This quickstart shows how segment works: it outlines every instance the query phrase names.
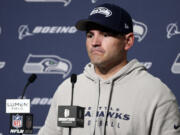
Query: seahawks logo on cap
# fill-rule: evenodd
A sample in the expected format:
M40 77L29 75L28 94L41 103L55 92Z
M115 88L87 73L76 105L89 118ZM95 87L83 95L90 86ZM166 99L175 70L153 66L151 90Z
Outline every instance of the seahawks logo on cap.
M91 13L89 14L91 15L98 14L102 14L106 16L104 17L108 17L112 15L112 14L111 10L110 10L105 7L98 7L94 9L93 9Z

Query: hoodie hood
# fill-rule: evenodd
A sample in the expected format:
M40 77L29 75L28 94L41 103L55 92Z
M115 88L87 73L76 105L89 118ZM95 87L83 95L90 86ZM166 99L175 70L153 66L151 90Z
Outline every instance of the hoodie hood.
M104 80L99 76L95 73L94 65L91 63L89 63L85 66L84 71L85 76L90 79L94 81L99 81L99 80L107 82L111 81L111 82L118 79L119 78L124 77L130 73L134 71L146 70L145 66L138 61L137 59L134 59L129 62L116 73L112 76L106 80Z

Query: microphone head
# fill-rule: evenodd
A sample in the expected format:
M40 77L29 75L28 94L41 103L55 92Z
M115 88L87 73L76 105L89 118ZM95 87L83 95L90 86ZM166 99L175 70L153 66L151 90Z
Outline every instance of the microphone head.
M36 74L33 74L29 77L28 82L32 83L36 80L37 76Z
M77 79L77 75L76 74L72 74L71 77L71 83L76 83Z

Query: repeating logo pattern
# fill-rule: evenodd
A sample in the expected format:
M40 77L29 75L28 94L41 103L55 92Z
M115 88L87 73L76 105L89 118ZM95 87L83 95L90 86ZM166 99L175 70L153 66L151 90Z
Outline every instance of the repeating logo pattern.
M62 74L64 79L66 77L67 77L71 71L72 67L72 65L70 61L68 60L55 55L37 55L29 54L23 67L23 71L26 73L30 73L47 74Z
M31 32L28 26L29 25L20 25L18 29L18 39L20 40L24 39L24 38L29 36L33 36L37 34L73 34L77 32L77 28L76 30L75 26L35 26ZM137 21L133 19L133 29L135 37L136 39L137 37L137 41L140 42L144 39L147 33L148 29L147 27L144 23ZM97 9L95 9L90 13L93 14L98 13L105 14L107 17L111 15L112 14L109 10L103 9L101 7L101 10Z
M144 39L146 35L148 30L147 25L141 22L137 21L133 19L133 29L135 37L135 38L139 39L136 41L140 42Z
M168 25L166 29L167 33L167 38L169 39L173 36L178 35L176 34L180 34L180 31L178 29L178 25L175 23L172 23L168 24Z

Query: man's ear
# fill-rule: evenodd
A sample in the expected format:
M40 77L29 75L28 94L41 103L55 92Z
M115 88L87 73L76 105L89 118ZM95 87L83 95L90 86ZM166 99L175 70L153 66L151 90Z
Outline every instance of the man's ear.
M134 34L133 33L129 33L125 35L125 39L126 41L124 49L127 51L128 50L133 46L134 42Z

